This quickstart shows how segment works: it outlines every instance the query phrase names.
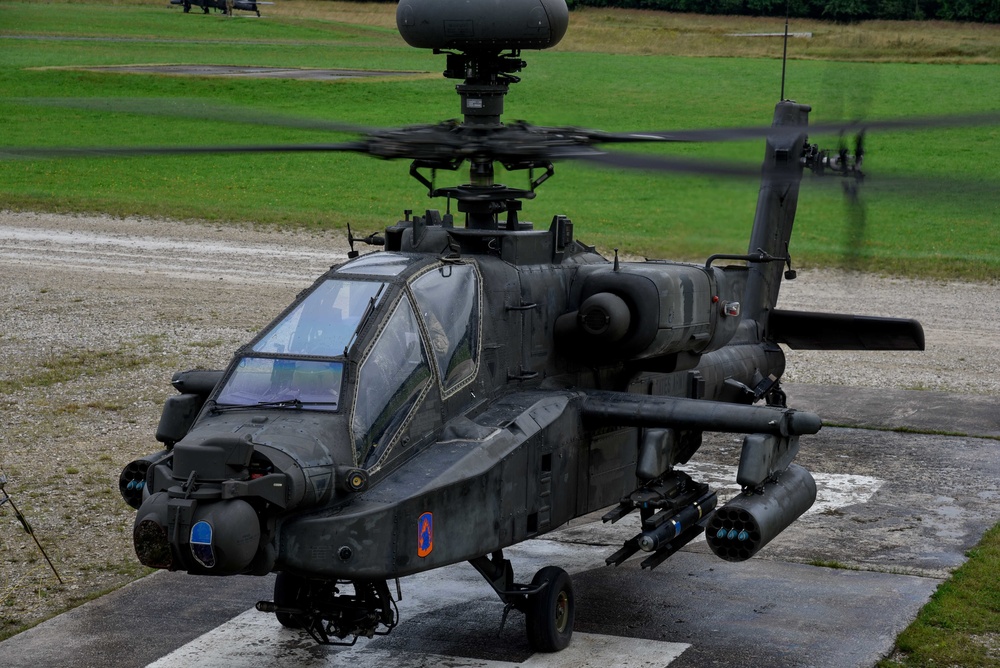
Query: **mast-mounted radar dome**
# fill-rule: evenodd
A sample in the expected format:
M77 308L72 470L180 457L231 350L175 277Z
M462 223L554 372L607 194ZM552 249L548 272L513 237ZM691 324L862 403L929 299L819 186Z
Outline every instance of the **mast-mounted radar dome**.
M568 10L565 0L401 0L397 8L397 29L408 44L417 48L450 49L465 51L498 51L512 49L545 49L555 45L563 38L568 26Z

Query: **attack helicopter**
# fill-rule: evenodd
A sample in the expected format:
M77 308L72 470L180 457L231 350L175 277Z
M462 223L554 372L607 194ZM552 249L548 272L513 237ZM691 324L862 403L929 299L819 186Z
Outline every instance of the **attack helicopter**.
M817 497L813 477L794 461L801 440L822 428L819 416L789 407L780 383L786 361L781 348L919 350L925 346L921 326L915 320L790 311L777 308L780 284L795 277L789 249L800 183L806 170L851 181L860 179L863 150L824 150L808 141L810 106L781 99L769 128L695 132L614 133L501 122L504 98L525 66L521 51L554 47L568 29L565 0L519 0L477 3L401 0L396 21L405 42L446 57L445 77L457 80L463 120L364 133L359 140L290 150L337 150L411 161L410 175L448 206L405 216L379 234L353 237L348 261L332 267L235 355L225 370L191 370L176 373L155 434L163 449L126 465L119 479L120 494L137 510L132 537L143 565L204 576L277 573L273 599L256 607L323 644L352 644L357 638L388 634L398 623L399 578L460 562L470 562L505 605L526 615L529 644L538 651L563 650L572 638L575 605L572 580L557 564L543 568L526 583L517 578L503 549L556 529L574 518L606 508L605 523L638 512L641 530L606 559L611 566L643 554L642 568L654 568L703 533L713 554L730 562L750 559L807 510ZM746 254L715 254L700 264L609 259L576 238L573 220L560 213L541 226L521 219L522 204L554 173L553 161L578 160L672 171L688 169L652 156L604 153L600 144L748 137L765 139L759 198ZM736 477L742 492L720 507L715 491L680 468L697 454L705 431L744 434ZM509 171L529 170L530 189L518 189L494 182L497 163ZM455 171L468 162L468 183L438 188L435 174ZM204 151L289 150L287 146L196 149ZM381 248L365 255L354 249L359 242ZM166 148L122 153L196 152Z
M227 2L227 0L170 0L171 5L182 5L184 13L189 13L193 6L201 7L204 14L208 14L209 10L213 8L227 15L233 10L237 10L251 12L255 12L257 17L261 17L259 5L274 4L271 2L252 0L235 0L231 2Z

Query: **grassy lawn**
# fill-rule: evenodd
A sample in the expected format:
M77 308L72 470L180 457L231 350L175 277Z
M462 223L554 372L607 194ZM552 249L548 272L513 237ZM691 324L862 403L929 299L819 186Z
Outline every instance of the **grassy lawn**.
M911 625L897 638L897 650L891 657L879 662L878 668L953 666L976 668L1000 665L1000 579L997 575L1000 570L1000 526L996 526L985 534L979 545L969 552L969 561L954 572L951 578L939 587Z
M340 141L345 135L254 125L255 113L278 113L380 126L435 122L460 115L453 82L440 77L444 59L407 47L394 31L393 6L286 0L264 9L265 18L226 18L145 3L0 3L0 113L4 119L3 146L189 145ZM779 20L669 15L635 11L586 10L573 13L566 41L551 52L523 54L529 65L506 99L507 117L545 125L577 125L614 131L768 125L780 85L780 40L731 37L732 33L781 31ZM412 210L435 206L406 174L407 165L344 154L263 155L36 160L0 159L0 203L6 208L260 223L271 226L375 231ZM1000 279L1000 199L993 185L1000 179L999 128L990 126L872 134L867 139L865 198L868 233L860 254L867 269L909 275L990 280ZM791 40L786 91L791 98L814 104L813 122L854 116L885 118L1000 110L1000 27L880 22L848 26L801 21L791 29L814 37ZM573 217L579 239L639 255L700 260L712 253L743 253L756 202L756 183L606 170L564 162L522 216L545 224L555 212ZM898 651L884 666L998 665L1000 531L995 527L898 640ZM831 266L845 262L847 218L838 188L809 183L802 196L791 250L796 266ZM292 67L385 69L402 72L396 77L331 82L159 76L88 71L85 67L152 63L201 63ZM151 98L172 114L150 115L32 104L30 99L64 97ZM761 141L655 148L659 152L738 161L752 166L763 155ZM201 100L233 106L231 119L207 119L197 114ZM838 137L813 137L833 149ZM523 174L508 177L518 187Z
M8 36L0 60L0 111L5 119L4 145L120 146L338 141L343 135L252 125L255 114L265 111L383 126L434 122L460 115L453 82L440 77L444 59L406 46L394 32L392 6L285 2L268 8L263 19L232 19L148 5L0 3L0 24ZM760 20L678 17L642 12L583 11L573 13L567 43L550 52L524 52L528 66L506 99L507 117L545 125L574 125L612 130L768 125L780 86L780 40L728 37L729 33L782 28ZM344 154L265 155L0 161L0 197L8 207L214 220L251 220L262 224L375 231L400 217L404 209L443 208L444 202L429 202L418 184L406 177L406 164ZM977 128L871 134L867 139L865 199L868 234L860 252L863 265L882 272L988 279L1000 276L1000 236L992 223L1000 208L991 186L1000 174L992 143L1000 130ZM813 122L854 116L885 117L976 112L1000 109L1000 87L983 84L1000 79L1000 33L988 29L922 30L906 42L899 24L873 25L870 30L815 24L813 40L793 40L786 90L790 97L814 105ZM715 252L743 252L756 201L756 182L657 175L560 163L556 175L525 208L525 219L546 222L557 212L572 217L583 240L641 255L699 260ZM418 74L330 82L176 77L85 71L73 68L150 63L202 63L293 67L387 69ZM799 266L836 265L845 261L847 217L838 184L826 179L805 187L792 254ZM231 122L191 118L196 102L176 103L173 117L25 105L23 98L63 97L203 99L235 106ZM658 147L654 151L757 164L762 153L761 141ZM885 44L881 58L918 62L833 62L816 58L856 59L859 44ZM946 52L978 64L940 63ZM825 147L836 148L838 137L813 137ZM523 187L524 173L503 179ZM727 45L744 58L721 57Z

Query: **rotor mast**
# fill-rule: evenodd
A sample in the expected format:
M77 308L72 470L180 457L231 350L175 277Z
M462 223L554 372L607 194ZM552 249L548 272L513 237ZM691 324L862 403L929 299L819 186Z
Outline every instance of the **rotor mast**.
M565 0L400 0L397 9L397 28L406 42L414 47L433 49L434 53L447 54L446 78L462 80L455 88L461 98L462 123L449 134L450 143L458 144L451 155L415 160L410 173L427 186L429 181L415 174L417 167L455 169L465 160L469 161L469 183L445 188L430 187L430 195L454 198L458 203L458 211L466 213L466 227L476 229L495 230L500 228L500 214L506 213L505 229L518 230L517 212L521 209L521 200L534 197L533 189L545 178L533 182L530 190L511 188L494 182L494 162L501 162L508 170L544 167L551 174L551 163L536 156L526 157L509 148L520 144L509 137L501 120L504 100L510 85L520 80L515 74L527 65L520 57L520 49L543 49L552 47L562 39L568 25L568 9Z
M520 78L512 74L526 66L517 48L505 53L495 50L474 50L458 52L447 52L447 68L443 73L446 78L461 79L464 83L456 84L456 90L461 99L462 127L477 134L492 134L504 127L501 118L504 108L504 99L511 84L519 82ZM474 229L499 229L499 214L507 212L509 225L516 226L516 211L521 209L519 198L525 196L525 191L510 189L495 183L494 158L488 155L472 155L469 159L469 184L453 189L445 189L443 193L457 198L459 211L467 214L466 227Z

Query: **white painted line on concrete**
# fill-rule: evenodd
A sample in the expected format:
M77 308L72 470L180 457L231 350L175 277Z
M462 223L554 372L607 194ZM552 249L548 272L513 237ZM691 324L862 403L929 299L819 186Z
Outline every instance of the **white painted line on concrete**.
M577 668L607 668L613 666L624 668L643 668L667 666L691 645L680 643L675 643L634 638L580 633L576 632L573 636L570 646L556 654L536 654L523 663L517 664L505 663L501 665L516 665L533 668L561 668L567 666L573 666Z
M817 484L817 500L806 514L819 513L844 507L868 502L884 483L882 479L870 476L855 474L834 474L811 472ZM720 506L740 492L740 486L736 483L737 466L699 463L684 465L684 470L690 473L696 480L707 483L717 492Z
M575 632L570 646L559 653L538 653L521 662L480 659L415 651L406 652L385 650L370 646L371 642L361 638L355 646L342 649L321 647L296 632L281 628L271 615L264 615L251 610L152 664L146 668L189 668L209 666L213 668L245 668L249 666L293 665L299 668L346 666L353 668L407 668L447 666L451 668L561 668L572 665L576 668L646 668L667 666L688 648L689 644Z

